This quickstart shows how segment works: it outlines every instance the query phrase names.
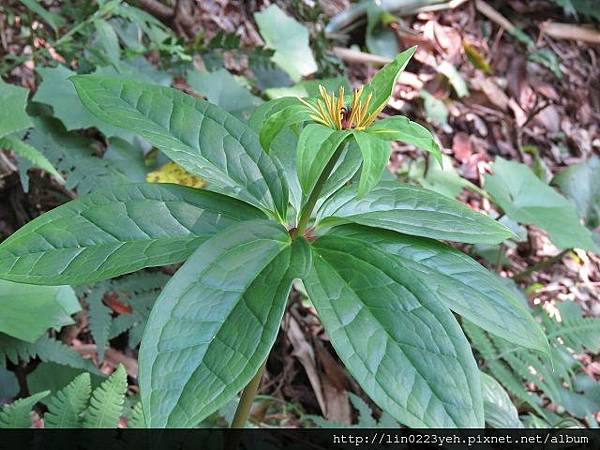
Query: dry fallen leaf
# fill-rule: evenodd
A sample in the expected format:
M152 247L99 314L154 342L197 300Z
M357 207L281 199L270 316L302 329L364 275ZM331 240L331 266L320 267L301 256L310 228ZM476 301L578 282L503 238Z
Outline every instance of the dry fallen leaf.
M470 137L467 133L461 132L457 132L453 138L452 149L456 158L460 161L463 162L471 156L472 152L472 147Z

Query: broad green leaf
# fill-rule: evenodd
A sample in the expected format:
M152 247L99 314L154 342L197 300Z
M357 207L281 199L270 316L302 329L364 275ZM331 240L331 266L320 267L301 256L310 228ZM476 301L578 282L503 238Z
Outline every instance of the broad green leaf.
M70 316L81 309L77 298L71 286L38 286L16 283L0 279L0 332L28 342L34 342L50 328L56 328L75 323Z
M140 352L140 386L146 424L151 427L193 427L228 401L247 384L264 361L275 339L285 307L292 280L305 272L310 254L305 241L297 240L293 244L286 230L273 222L254 220L232 226L201 245L169 282L158 299L149 319Z
M365 40L366 45L370 53L390 58L395 58L399 51L399 45L398 38L395 32L391 27L387 26L390 22L394 22L396 18L373 1L369 1L367 8L367 24Z
M103 188L138 181L144 181L144 177L138 178L134 175L134 167L143 170L145 169L142 150L138 148L129 148L128 155L127 167L125 171L125 164L113 163L109 160L114 153L112 149L113 141L102 158L96 155L97 149L97 141L86 138L76 133L66 132L58 120L50 117L35 117L34 122L34 127L27 136L27 143L40 151L57 169L61 173L65 175L66 181L65 186L69 189L75 190L81 195Z
M461 177L453 165L452 160L448 155L441 155L441 164L435 164L429 154L428 156L409 163L408 177L417 182L425 188L448 197L454 199L465 189L475 192L487 198L488 194L465 178Z
M416 45L402 52L396 56L392 62L388 64L378 71L370 82L364 86L364 96L373 95L368 111L369 114L375 111L387 103L392 94L396 81L401 72L404 70L416 50Z
M298 103L298 100L293 99L294 104L292 104L279 111L269 116L260 129L260 141L263 148L266 152L270 151L271 144L274 139L280 132L283 128L287 127L311 120L310 114L305 106Z
M254 14L261 35L265 41L267 46L275 50L273 61L288 73L293 80L297 82L304 76L309 75L317 71L318 67L309 44L309 33L305 26L287 15L276 5L272 5L262 11Z
M288 212L290 222L295 222L292 218L299 209L301 204L302 193L296 169L296 151L298 139L297 133L288 126L277 132L277 133L269 143L269 148L264 150L280 163L283 168L289 189L289 200L292 207ZM249 121L251 128L259 133L265 125L265 122L273 115L292 104L297 104L297 99L293 98L283 98L264 103L256 108Z
M582 217L588 227L593 228L600 226L600 176L600 158L594 155L588 160L578 164L575 164L560 172L552 179L552 184L556 186L570 199L574 202L580 217Z
M487 216L477 212L459 202L423 188L394 181L384 181L363 197L357 198L356 187L348 187L341 190L329 199L320 210L318 215L322 225L334 225L346 222L351 222L378 228L386 229L406 234L444 240L471 243L498 243L513 236L512 232L503 225Z
M19 393L20 389L19 383L15 373L6 369L0 365L0 403L4 403L15 397Z
M408 427L483 427L483 408L479 373L468 342L453 315L437 298L435 291L402 267L393 256L387 255L378 248L365 242L331 234L317 239L313 246L313 268L308 277L304 278L307 291L318 312L336 352L355 379L378 406Z
M159 184L134 184L107 188L79 198L57 208L28 223L0 245L0 278L36 284L82 284L113 277L148 267L175 263L184 260L204 241L232 223L265 216L258 210L243 203L219 194L175 185Z
M428 129L419 124L408 119L407 117L398 115L382 119L375 122L371 127L367 129L367 132L385 140L396 141L401 141L407 143L431 153L441 165L442 154L439 145L434 137Z
M363 159L362 166L357 193L358 197L362 197L377 185L381 178L390 157L391 152L391 148L388 142L374 135L362 132L354 132L353 135L357 143Z
M52 362L40 362L33 371L28 374L27 381L29 392L33 394L38 392L47 390L54 394L63 389L73 381L77 377L83 374L90 376L92 389L96 387L106 378L103 373L97 369L91 372L83 369ZM53 400L50 398L41 402L47 405ZM88 358L89 365L93 367L93 362Z
M144 150L141 145L134 145L120 138L111 138L108 146L101 159L108 163L121 173L125 175L129 183L141 182L146 181L147 173L149 169L148 165L145 160ZM196 188L201 186L192 186Z
M165 86L170 86L173 78L171 74L157 68L147 59L143 56L137 56L124 60L117 61L119 63L104 66L100 66L95 69L93 75L110 76L119 76L132 79L136 79L140 81L146 81ZM147 51L146 47L141 53Z
M270 157L263 152L256 134L245 124L213 104L187 95L177 90L120 78L83 75L72 78L83 103L99 119L139 134L192 174L200 176L224 193L265 209L276 212L284 219L288 201L287 185L279 170Z
M0 138L0 148L4 148L12 150L18 155L26 159L34 166L44 170L54 176L59 181L64 183L64 179L61 175L41 152L34 147L12 136L7 136L3 138Z
M429 288L438 302L482 328L517 345L545 352L549 349L543 332L528 310L514 292L507 288L499 277L490 272L471 258L454 248L433 240L354 225L346 225L334 229L331 234L342 237L348 241L353 241L357 246L370 245L393 258L396 265Z
M272 116L286 109L290 106L300 104L297 98L288 96L267 101L258 106L253 112L248 122L252 129L259 133Z
M44 67L35 70L42 76L42 80L32 100L52 106L53 111L53 115L63 123L67 131L86 128L95 127L107 137L117 136L129 140L133 139L131 133L124 133L118 128L114 126L100 122L86 109L79 98L73 85L68 79L77 73L65 67L60 65L54 68Z
M579 248L600 253L600 249L592 239L591 232L582 225L574 205L552 188L540 180L535 175L526 165L516 162L508 161L498 157L493 166L494 174L485 176L485 188L491 195L493 199L504 211L511 218L521 223L537 226L548 232L551 240L557 247L565 249L574 248Z
M297 161L296 161L298 177L303 193L306 197L311 193L314 188L316 183L334 154L347 138L351 135L351 131L345 130L334 130L319 124L309 124L303 129L298 141L297 150Z
M481 372L483 401L484 403L484 414L485 422L490 426L494 428L523 428L523 425L519 419L517 410L507 393L499 382L485 373Z
M27 105L28 89L18 86L6 83L0 79L0 97L2 100L2 107L0 110L0 138L19 131L24 130L32 126L31 120L25 111Z
M94 20L99 46L103 48L105 57L108 63L115 65L118 65L120 58L120 48L118 36L111 24L105 20L101 19Z
M290 126L284 126L269 144L271 155L279 161L284 168L290 191L290 201L295 211L290 211L289 222L294 223L296 219L292 214L300 209L302 198L302 191L298 178L297 167L297 150L298 136ZM323 187L321 198L326 198L336 191L345 183L354 176L360 167L362 161L360 153L355 142L350 141L348 146L343 150L330 176ZM291 104L297 104L297 98L282 98L265 103L258 107L250 120L251 127L256 130L260 130L267 119Z
M211 102L221 107L235 116L242 119L247 119L254 108L262 102L259 98L253 95L246 87L241 85L235 77L228 71L224 69L220 69L213 72L200 72L195 70L187 72L187 82L196 92L203 95Z
M321 199L324 200L328 198L342 187L346 183L352 179L359 170L362 164L362 156L355 140L350 140L348 144L341 154L337 164L335 165L331 175L326 181L321 194Z

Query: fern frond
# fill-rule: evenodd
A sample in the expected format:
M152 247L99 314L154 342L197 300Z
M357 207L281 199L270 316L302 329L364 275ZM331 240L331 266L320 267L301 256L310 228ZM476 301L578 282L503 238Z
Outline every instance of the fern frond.
M26 362L33 358L38 357L43 361L48 362L54 362L72 367L89 371L95 373L99 372L90 360L83 359L79 353L64 344L60 341L44 335L34 343L29 343L4 334L0 333L0 367L5 367L7 360L16 365L22 362Z
M485 360L491 360L497 358L497 351L488 335L481 328L466 320L462 320L462 327L469 338L473 347L476 349Z
M84 428L115 428L119 421L123 408L127 386L127 375L124 367L121 363L110 377L94 390L90 403L84 418Z
M355 394L349 392L349 399L353 407L357 410L358 414L356 427L372 428L377 426L377 421L373 418L371 409L365 401L361 398Z
M81 427L82 421L82 415L88 404L91 393L91 379L89 373L84 373L78 376L65 387L54 395L47 404L48 410L44 417L45 428L77 428Z
M128 421L128 428L146 428L146 424L141 403L141 401L139 401L132 407L131 414Z
M0 413L0 429L13 428L30 428L32 424L31 421L31 411L33 406L39 401L50 393L50 391L44 391L25 398L17 400L10 404L3 407Z
M586 349L594 353L600 352L600 318L581 318L566 321L558 328L550 332L548 336L550 339L558 337L562 338L566 346L571 348L576 352L581 352Z
M2 333L0 333L0 367L6 368L6 359L17 366L20 361L26 362L36 356L35 344L30 343L23 341Z
M490 361L488 366L490 374L495 378L516 398L529 405L539 414L544 418L544 411L538 406L539 398L525 388L522 383L521 379L516 376L503 362L497 361Z
M140 271L115 280L111 280L111 290L117 292L132 293L142 293L160 289L163 287L170 278L169 276L161 272L156 272Z
M136 326L139 321L139 319L136 314L121 314L112 320L111 327L109 335L109 339L113 339L131 329Z
M103 360L110 332L112 318L110 308L104 305L103 301L104 291L100 290L95 290L90 293L86 299L89 307L89 327L95 343L99 362Z
M77 352L57 339L53 339L47 336L42 336L34 345L35 352L40 359L45 362L53 362L71 367L88 371L96 374L100 374L99 370L94 365L91 360L85 359Z

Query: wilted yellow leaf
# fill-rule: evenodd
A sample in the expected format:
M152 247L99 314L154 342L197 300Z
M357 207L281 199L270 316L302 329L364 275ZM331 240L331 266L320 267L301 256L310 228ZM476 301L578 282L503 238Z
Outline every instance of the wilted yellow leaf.
M158 169L147 174L146 181L153 183L172 183L197 188L203 187L206 183L203 179L191 174L174 162L169 162Z

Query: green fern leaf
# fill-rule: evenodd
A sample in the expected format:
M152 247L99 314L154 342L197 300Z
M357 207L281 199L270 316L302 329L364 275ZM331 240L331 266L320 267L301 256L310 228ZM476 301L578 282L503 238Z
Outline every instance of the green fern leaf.
M111 290L118 292L131 293L131 292L138 293L148 292L162 288L170 278L168 275L160 272L156 272L140 271L119 279L111 281Z
M104 359L105 350L108 343L112 320L111 311L102 301L105 290L93 290L87 298L87 302L89 307L89 328L96 344L96 349L99 362Z
M115 428L117 425L122 412L127 388L127 377L125 369L123 365L119 365L113 374L99 386L94 391L88 408L85 415L84 424L84 428Z
M99 374L99 370L95 367L91 361L83 359L79 353L64 344L60 341L47 336L43 336L34 343L25 342L4 334L0 333L0 367L6 367L6 360L16 365L22 362L26 362L37 356L44 362L53 362L88 371Z
M20 362L26 362L36 356L35 344L28 343L2 333L0 333L0 367L5 368L7 360L16 365Z
M497 358L497 352L491 340L485 332L480 328L467 320L463 320L462 325L463 329L469 338L473 346L485 360L491 360Z
M538 397L526 390L522 383L521 379L516 376L505 364L499 361L490 361L488 366L490 374L495 378L512 394L518 399L528 404L539 414L543 417L546 416L538 404Z
M131 411L131 415L128 422L128 428L146 428L146 425L142 407L140 400L133 407Z
M47 336L42 336L34 345L35 352L40 359L45 362L53 362L75 368L89 371L96 374L100 374L100 372L93 364L91 360L84 359L78 352L58 340L50 338Z
M29 397L17 400L10 404L5 406L0 412L0 429L11 428L30 428L32 424L31 421L31 411L33 406L40 400L48 395L50 391L44 391Z
M364 400L355 394L349 392L349 399L353 407L357 410L358 414L357 421L357 427L366 428L373 428L377 426L377 422L373 417L371 408L366 404Z
M77 377L65 387L54 395L47 404L48 410L44 417L45 428L80 428L82 423L82 415L88 404L91 393L91 379L89 373L83 373Z

